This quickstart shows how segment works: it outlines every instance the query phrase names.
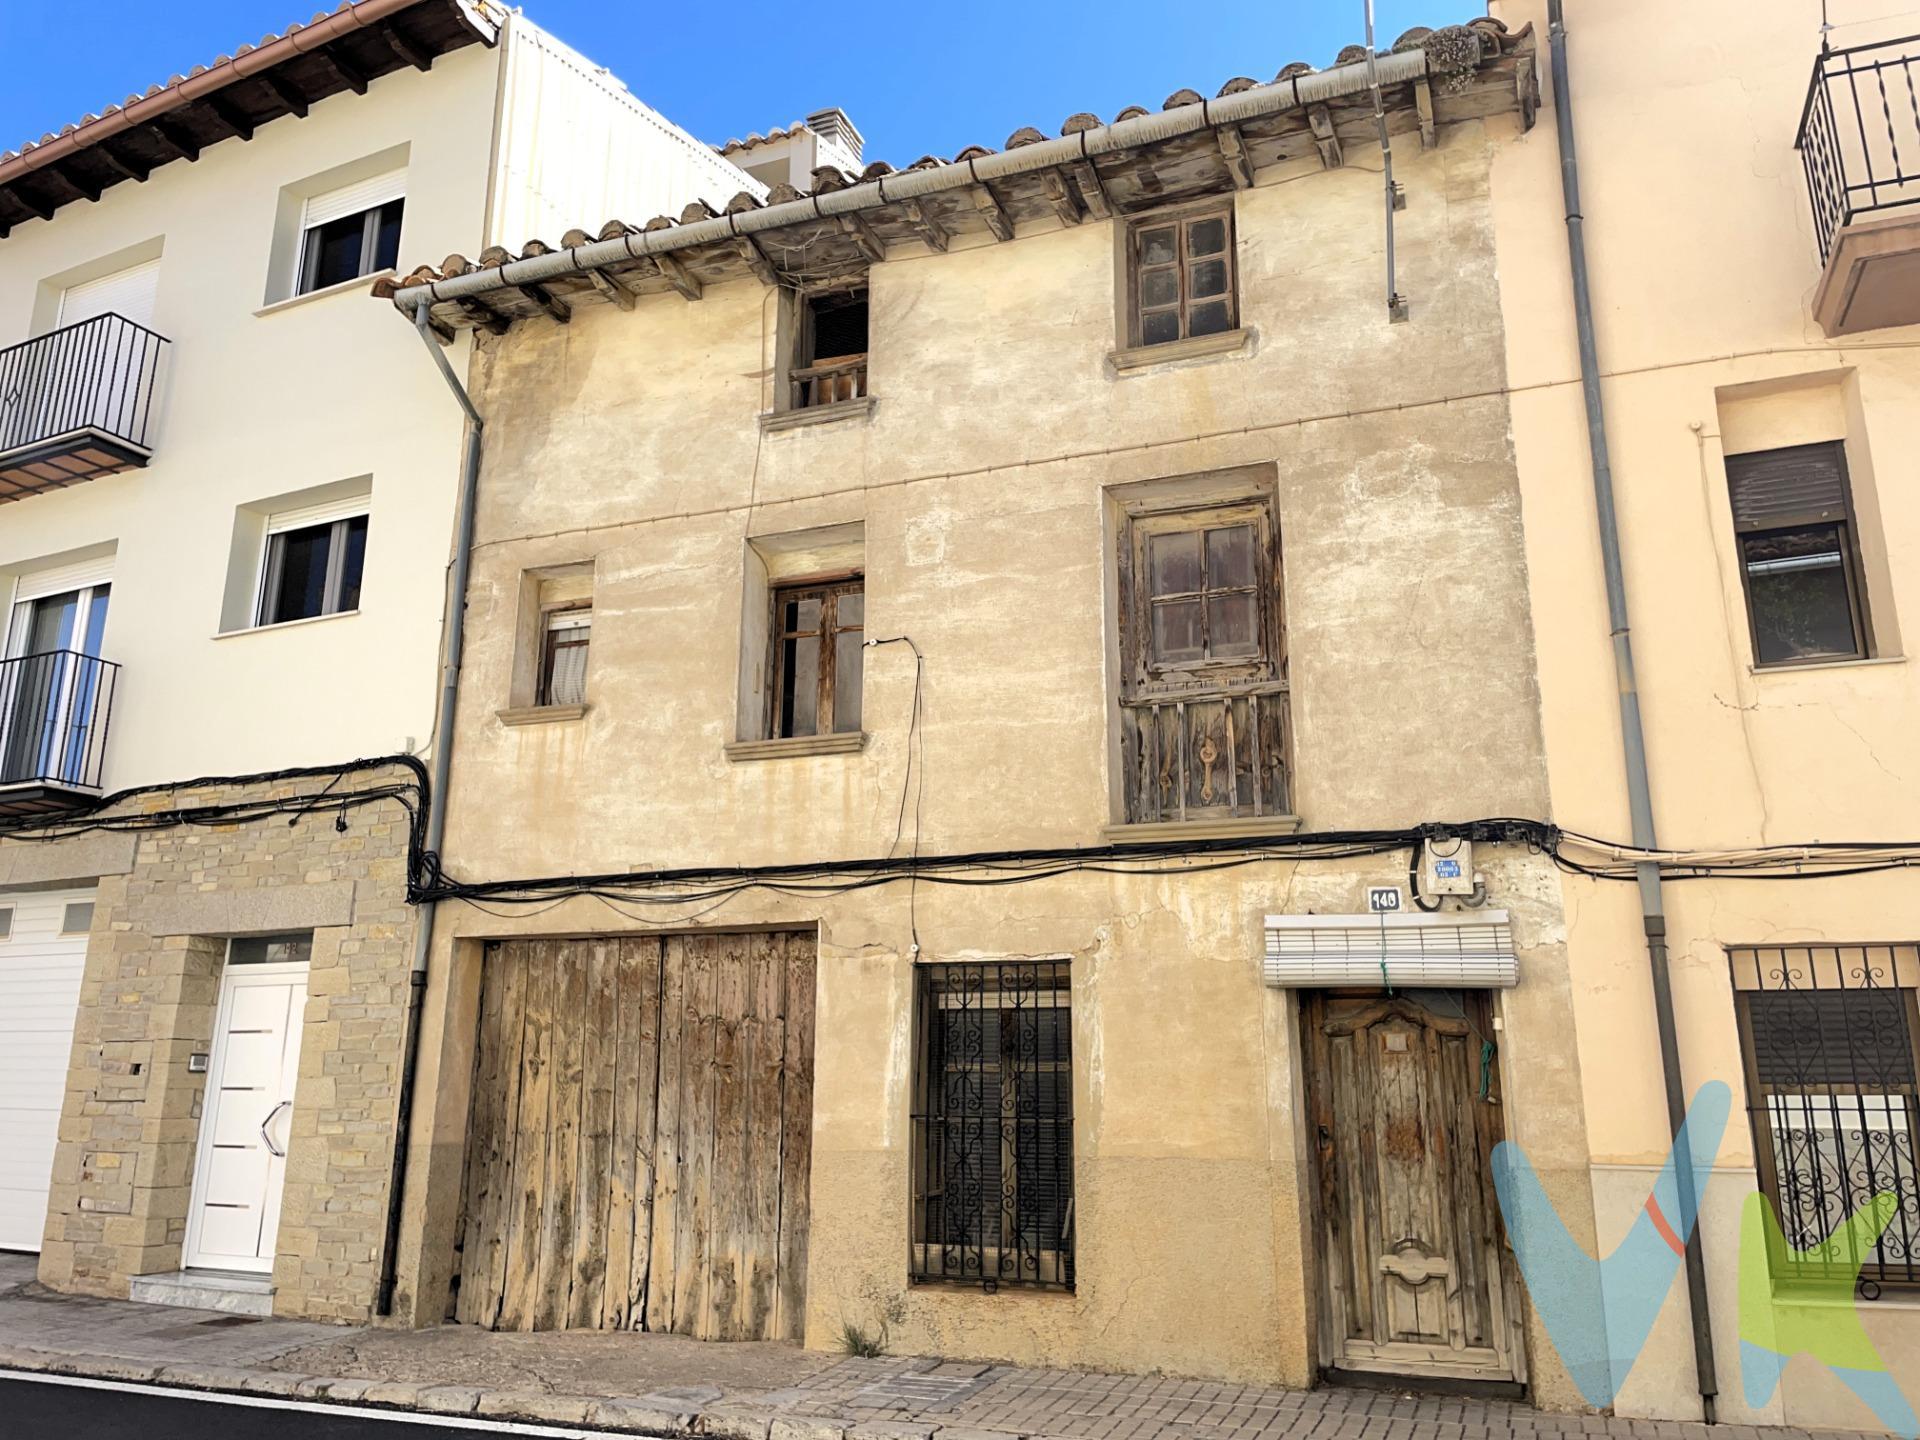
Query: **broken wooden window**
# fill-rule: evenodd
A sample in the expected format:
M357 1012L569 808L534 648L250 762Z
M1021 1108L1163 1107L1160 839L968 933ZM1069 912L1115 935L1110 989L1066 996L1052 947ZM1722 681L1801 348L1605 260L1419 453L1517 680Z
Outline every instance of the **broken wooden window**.
M802 297L794 365L789 370L789 407L796 409L846 402L866 397L869 336L867 291L863 289L815 294Z
M1266 499L1146 510L1129 515L1120 546L1123 760L1126 818L1129 823L1282 814L1289 808L1285 763L1288 705L1277 527Z
M1756 666L1781 666L1868 656L1868 634L1843 446L1837 441L1729 456L1726 465Z
M916 966L916 1031L910 1279L956 1281L993 1289L1008 1283L1068 1289L1074 1285L1074 1217L1071 1005L1068 961L928 964Z
M861 724L862 646L864 635L864 580L857 576L834 581L785 585L773 589L770 739L857 732Z
M1232 209L1227 205L1134 222L1129 236L1130 274L1130 344L1146 346L1232 331L1238 324Z

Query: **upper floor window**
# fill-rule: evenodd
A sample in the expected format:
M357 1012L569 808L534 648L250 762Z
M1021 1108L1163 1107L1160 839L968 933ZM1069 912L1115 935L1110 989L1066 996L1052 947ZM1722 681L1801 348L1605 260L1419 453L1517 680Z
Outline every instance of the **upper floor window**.
M592 622L592 610L585 605L547 611L545 618L537 702L540 706L577 706L585 703L585 682Z
M405 171L395 171L307 198L303 212L296 293L307 294L397 265L403 211Z
M799 311L794 364L789 373L789 408L800 409L861 399L867 395L867 364L869 341L868 293L864 288L805 296Z
M1867 656L1871 651L1852 506L1842 443L1826 442L1729 456L1726 462L1739 559L1756 666L1771 667Z
M296 511L269 519L256 624L264 626L356 610L359 606L369 518L365 512L331 517Z
M864 580L857 576L830 582L783 585L773 589L770 739L858 732L861 724Z
M1134 221L1129 233L1129 344L1148 346L1232 331L1238 323L1232 204L1222 204Z
M1192 482L1158 495L1148 489L1126 503L1118 550L1121 755L1124 820L1132 824L1286 814L1290 789L1286 769L1288 698L1278 537L1270 496L1247 492L1244 498L1195 503Z

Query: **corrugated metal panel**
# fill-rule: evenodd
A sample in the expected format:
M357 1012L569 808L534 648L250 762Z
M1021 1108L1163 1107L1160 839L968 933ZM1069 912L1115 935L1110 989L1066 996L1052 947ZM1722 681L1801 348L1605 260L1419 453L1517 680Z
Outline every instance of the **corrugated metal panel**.
M42 1239L48 1193L86 953L87 936L60 933L68 905L93 902L92 890L0 894L0 907L13 910L10 935L0 942L0 1248L39 1250Z
M500 139L487 239L517 252L531 238L557 245L568 229L597 226L612 216L639 226L658 214L677 218L685 206L698 198L718 210L743 189L763 196L766 188L633 96L618 79L517 14L508 20Z
M404 167L309 197L304 206L302 229L310 228L371 209L392 200L403 198L405 194L407 173Z
M1278 988L1357 986L1507 988L1518 984L1518 961L1514 950L1508 911L1492 910L1384 915L1267 915L1264 970L1265 983Z
M1839 442L1824 442L1726 457L1733 513L1737 530L1756 530L1812 521L1836 521L1846 518L1847 504L1843 447Z

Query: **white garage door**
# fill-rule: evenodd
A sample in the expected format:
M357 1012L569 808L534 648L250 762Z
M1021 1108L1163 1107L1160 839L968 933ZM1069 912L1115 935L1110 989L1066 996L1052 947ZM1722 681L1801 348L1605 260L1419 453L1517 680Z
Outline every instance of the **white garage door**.
M49 1187L95 892L77 891L0 893L0 1249L38 1251L41 1245Z

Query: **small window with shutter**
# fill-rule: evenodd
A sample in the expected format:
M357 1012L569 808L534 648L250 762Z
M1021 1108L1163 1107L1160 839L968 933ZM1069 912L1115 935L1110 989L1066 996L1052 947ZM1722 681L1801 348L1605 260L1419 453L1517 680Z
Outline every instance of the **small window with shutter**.
M1232 331L1238 324L1232 205L1211 205L1199 210L1185 210L1136 221L1129 232L1129 344L1149 346Z
M585 682L593 613L586 605L550 611L546 614L539 688L537 703L543 706L578 706L585 702Z
M1843 448L1837 441L1729 456L1726 461L1737 544L1756 667L1775 667L1868 656L1870 652L1866 610L1861 582Z

